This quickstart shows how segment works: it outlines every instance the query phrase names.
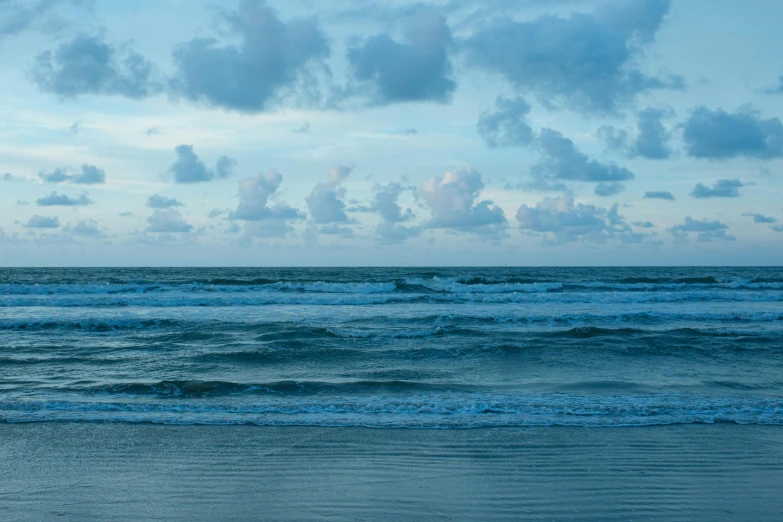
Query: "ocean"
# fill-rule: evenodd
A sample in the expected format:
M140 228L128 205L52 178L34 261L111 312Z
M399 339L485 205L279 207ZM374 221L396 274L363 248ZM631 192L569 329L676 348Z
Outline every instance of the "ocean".
M548 426L604 427L728 423L755 425L783 425L783 268L182 268L0 269L0 423L109 422L179 425L239 425L441 429Z

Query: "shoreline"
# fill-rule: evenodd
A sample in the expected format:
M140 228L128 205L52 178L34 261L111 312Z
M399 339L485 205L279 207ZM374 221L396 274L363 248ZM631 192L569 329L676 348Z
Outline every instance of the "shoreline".
M778 426L738 425L731 423L583 429L565 426L450 429L165 425L125 423L50 422L0 425L0 517L4 520L35 520L62 517L68 520L154 519L161 520L267 519L278 520L362 519L396 520L420 517L467 520L644 518L648 519L773 520L783 518L783 428Z

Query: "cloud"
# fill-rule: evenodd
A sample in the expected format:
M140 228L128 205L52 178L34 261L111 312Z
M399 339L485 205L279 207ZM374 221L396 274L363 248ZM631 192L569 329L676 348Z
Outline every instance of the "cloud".
M683 126L683 136L688 154L693 157L718 160L739 157L746 157L767 160L783 156L783 125L779 118L762 119L756 114L750 111L730 113L720 109L714 111L702 106L694 109Z
M36 204L39 206L86 206L93 203L85 193L76 198L72 198L64 194L60 194L54 191L47 196L45 196L36 200Z
M775 225L769 228L772 230L776 232L783 232L783 225Z
M398 183L390 183L384 186L376 186L376 194L372 205L368 210L378 213L382 221L376 226L376 233L382 242L393 243L403 242L408 239L419 235L421 231L421 226L406 226L399 224L414 219L415 215L412 209L408 208L403 211L398 202L399 197L407 188Z
M72 234L76 236L89 237L103 237L104 235L100 229L97 222L91 219L89 220L83 220L79 221L73 226L68 226L64 228L64 231Z
M625 185L623 183L615 182L605 183L607 182L602 182L595 186L594 193L599 196L606 197L616 195L623 191L625 189Z
M169 168L168 173L172 176L175 183L190 183L205 182L217 179L224 179L230 176L233 169L236 163L233 159L223 156L218 159L215 169L208 169L195 153L193 145L187 145L183 144L176 147L177 160Z
M298 81L313 79L308 73L308 67L321 65L330 52L327 39L314 18L294 18L285 23L278 16L277 12L261 0L241 0L237 11L223 11L219 19L238 43L220 44L215 38L196 38L177 47L173 54L176 72L170 84L173 94L194 102L246 113L261 112L276 104L285 93L296 89Z
M405 35L405 41L401 43L384 34L374 36L349 46L347 54L351 78L367 90L372 104L382 105L400 102L432 101L441 103L449 101L457 85L451 76L452 70L449 54L452 43L451 32L443 17L430 13L418 13L408 20Z
M51 13L52 9L59 4L70 3L76 5L84 4L88 5L91 0L35 0L0 0L0 40L6 37L19 34L31 28L37 28L46 31L60 27L63 23L55 14Z
M558 243L581 241L603 243L612 238L616 238L624 242L641 242L645 236L634 232L619 213L617 204L608 209L587 204L575 203L573 195L569 194L555 198L546 198L532 207L525 204L520 205L515 215L521 230L544 234Z
M179 201L175 198L171 198L154 194L149 197L146 203L147 207L155 209L162 209L179 206L185 205Z
M635 221L637 222L633 222L633 226L640 228L654 228L655 225L652 222L648 221Z
M289 221L302 219L306 217L298 210L280 202L270 205L269 200L275 198L283 176L275 170L270 170L266 175L259 173L252 177L239 180L239 195L240 201L237 209L229 214L229 219L246 221L256 223L246 227L246 232L266 237L282 237L292 230Z
M62 168L58 168L50 172L39 172L39 178L46 183L63 183L82 184L87 185L104 184L106 180L106 176L104 170L89 164L83 164L78 173L72 175L68 173L67 169Z
M98 37L81 34L70 41L59 45L56 51L47 51L39 55L32 73L33 79L40 89L67 98L74 98L84 94L119 95L135 99L141 99L161 92L163 87L161 83L154 80L154 66L145 58L132 50L121 52Z
M323 225L335 223L346 223L350 221L347 215L344 201L345 189L340 185L353 169L353 165L345 166L337 164L329 171L329 181L325 183L319 181L305 200L309 210L310 219L313 223Z
M754 217L754 223L765 223L769 224L778 222L776 218L766 216L762 214L754 213L750 212L742 213L742 216L750 217Z
M8 182L26 181L25 180L25 178L22 178L14 175L10 173L7 172L0 176L0 180Z
M783 94L783 76L778 77L778 81L777 85L775 85L764 90L767 94Z
M572 140L566 138L559 132L545 127L541 132L538 142L544 157L541 162L533 166L531 173L534 178L533 188L560 190L568 190L562 182L567 181L592 182L601 184L596 189L597 195L616 194L625 187L619 182L634 179L634 174L626 168L620 167L612 163L602 163L592 159L577 149Z
M677 238L681 240L687 240L690 234L696 234L696 238L698 242L708 242L714 239L733 241L736 237L726 234L729 226L719 221L695 220L691 216L687 216L683 224L674 226L669 229L670 233Z
M480 116L477 125L478 133L484 140L488 147L493 148L521 146L529 145L533 140L533 131L525 118L531 109L530 105L522 96L511 99L499 95L495 103L496 110L492 112L488 110L483 112Z
M630 150L630 155L633 157L639 156L648 159L669 159L672 155L672 150L667 146L671 133L665 128L661 122L662 117L668 112L660 109L648 108L638 114L638 135Z
M58 228L60 225L58 217L48 217L37 215L35 215L30 218L24 228L37 229L51 229Z
M606 145L608 150L620 152L632 158L637 157L656 160L669 159L673 154L673 150L667 145L672 133L666 129L660 120L672 111L652 108L650 107L638 113L637 118L637 135L634 141L630 143L630 135L626 130L607 125L599 128L597 135Z
M499 74L516 88L534 93L547 105L560 104L582 112L614 113L622 106L629 104L637 94L651 89L672 88L678 89L684 87L682 77L674 77L668 80L647 76L633 67L634 59L642 53L643 45L651 40L669 10L669 0L637 0L626 4L612 5L612 10L604 10L594 15L574 14L569 18L542 16L532 21L517 22L509 17L499 17L479 29L463 42L468 64Z
M675 198L671 192L665 191L647 191L644 195L644 199L658 199L671 200L675 200Z
M435 229L439 228L488 235L498 235L506 228L507 221L502 209L489 200L476 201L484 187L480 172L468 166L445 173L442 177L433 176L420 185L418 194L431 213L431 219L424 224L425 228Z
M126 212L122 212L118 215L121 217L132 217L135 215L131 212L127 211Z
M148 225L146 229L147 232L180 233L190 232L193 227L185 221L179 211L171 208L163 210L155 210L151 216L147 218Z
M737 190L745 185L738 179L732 180L719 180L714 183L712 187L708 187L700 183L696 185L690 194L691 197L698 198L711 198L715 197L730 198L735 198L740 196L739 190Z

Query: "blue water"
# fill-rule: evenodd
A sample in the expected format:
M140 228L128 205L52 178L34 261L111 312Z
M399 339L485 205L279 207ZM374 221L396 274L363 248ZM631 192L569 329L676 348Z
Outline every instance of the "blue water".
M243 424L447 428L550 425L604 426L728 422L747 424L783 424L783 268L527 268L215 269L0 269L0 422L113 421L183 424Z

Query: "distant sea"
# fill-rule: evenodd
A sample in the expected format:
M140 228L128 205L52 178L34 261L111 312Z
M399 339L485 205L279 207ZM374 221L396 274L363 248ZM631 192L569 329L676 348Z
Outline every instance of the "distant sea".
M506 268L146 269L0 269L0 422L100 421L192 425L344 426L382 428L458 428L547 426L640 426L703 423L783 425L783 268Z

